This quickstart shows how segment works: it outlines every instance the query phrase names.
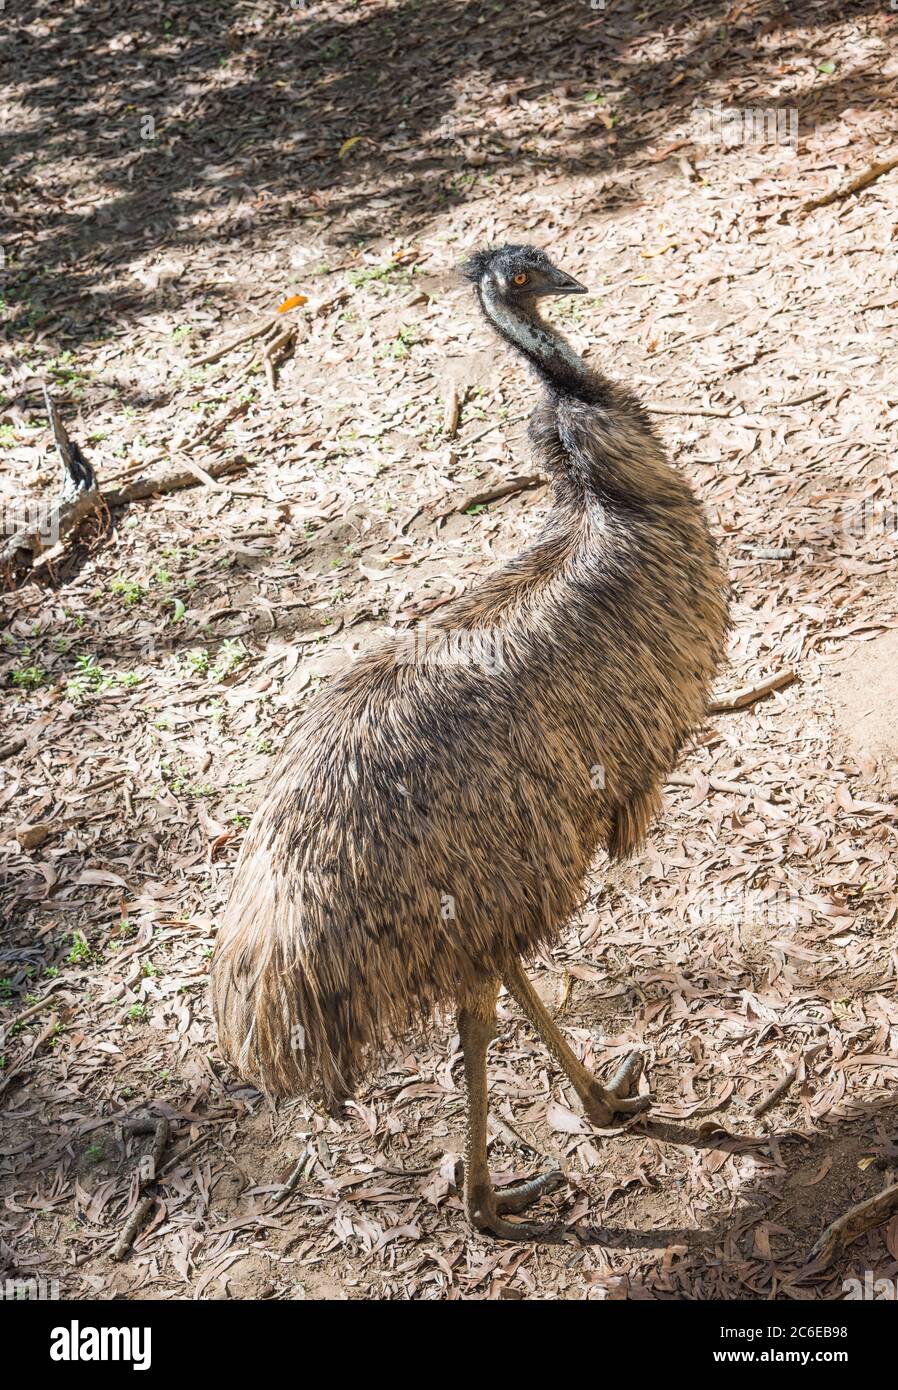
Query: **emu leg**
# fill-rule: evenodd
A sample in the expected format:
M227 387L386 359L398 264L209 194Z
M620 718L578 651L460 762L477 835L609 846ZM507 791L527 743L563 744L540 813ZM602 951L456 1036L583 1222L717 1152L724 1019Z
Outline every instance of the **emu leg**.
M505 1221L500 1213L520 1211L544 1193L558 1186L563 1179L557 1166L531 1180L509 1188L498 1195L493 1186L488 1165L487 1140L488 1091L487 1078L487 1049L496 1032L495 1007L499 982L493 982L476 994L466 997L458 1012L458 1030L462 1048L468 1099L468 1108L464 1173L464 1203L468 1219L475 1228L508 1239L534 1239L545 1235L554 1228L538 1223Z
M641 1113L650 1106L648 1097L631 1097L631 1092L638 1083L642 1068L641 1056L635 1052L627 1055L612 1077L607 1088L579 1061L544 1006L518 961L505 972L504 982L575 1088L589 1120L598 1127L609 1127L617 1114L630 1115Z

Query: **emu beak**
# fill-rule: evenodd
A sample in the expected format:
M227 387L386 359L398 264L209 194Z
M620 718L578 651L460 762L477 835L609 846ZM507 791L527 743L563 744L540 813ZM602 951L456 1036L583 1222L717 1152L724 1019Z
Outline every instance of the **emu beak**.
M546 284L544 292L555 295L580 294L588 293L588 288L568 274L553 268L551 281Z

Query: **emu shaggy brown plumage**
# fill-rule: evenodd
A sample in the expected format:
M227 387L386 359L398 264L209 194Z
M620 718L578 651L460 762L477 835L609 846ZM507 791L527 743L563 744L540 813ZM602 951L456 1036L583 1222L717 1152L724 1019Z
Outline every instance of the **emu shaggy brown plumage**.
M539 297L585 291L532 246L507 246L475 255L465 268L488 322L533 367L545 390L530 419L531 447L554 484L554 503L543 531L531 547L446 608L415 651L391 639L332 681L286 742L239 858L211 972L220 1049L239 1071L273 1094L306 1094L331 1105L351 1091L389 1041L402 1038L442 1006L456 1006L469 1100L465 1180L465 1210L475 1227L506 1237L534 1236L541 1228L504 1219L560 1180L557 1169L497 1195L487 1170L487 1057L500 981L517 1000L567 1074L594 1124L644 1109L648 1100L632 1095L640 1064L631 1056L607 1088L575 1056L529 983L520 961L552 942L583 900L588 872L599 850L617 859L636 850L660 804L661 789L684 744L702 722L710 683L723 650L727 619L726 588L702 511L687 484L671 467L638 401L584 363L537 312Z

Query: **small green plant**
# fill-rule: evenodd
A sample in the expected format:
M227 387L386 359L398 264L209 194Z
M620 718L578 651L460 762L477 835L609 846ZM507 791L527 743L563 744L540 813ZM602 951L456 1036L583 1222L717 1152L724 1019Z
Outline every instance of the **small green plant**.
M241 641L233 639L224 639L219 650L215 666L212 672L213 677L220 681L242 663L246 654L245 649Z
M209 668L209 654L207 650L202 648L196 648L185 652L184 659L187 664L196 674L203 675L207 673Z
M134 606L144 598L144 590L138 582L119 575L109 583L110 592L122 598L123 603L127 606Z
M73 944L66 958L67 962L72 965L83 964L90 960L92 954L90 946L82 932L78 931L73 935Z
M103 1157L103 1146L98 1144L91 1144L85 1152L85 1157L89 1163L96 1163Z
M126 1017L129 1021L136 1022L142 1021L146 1019L148 1010L146 1005L141 1003L135 1003L129 1007L126 1013Z
M41 666L34 665L14 668L11 674L12 683L15 687L26 690L34 690L40 687L46 681L46 673Z

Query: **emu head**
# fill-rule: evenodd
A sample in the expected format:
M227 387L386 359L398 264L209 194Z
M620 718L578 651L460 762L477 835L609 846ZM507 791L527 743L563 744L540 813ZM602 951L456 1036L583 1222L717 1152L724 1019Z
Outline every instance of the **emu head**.
M475 285L480 295L503 301L507 304L525 309L538 297L549 295L583 294L588 292L586 287L571 276L555 267L543 251L530 245L507 244L498 248L479 251L473 255L460 267L461 273Z

